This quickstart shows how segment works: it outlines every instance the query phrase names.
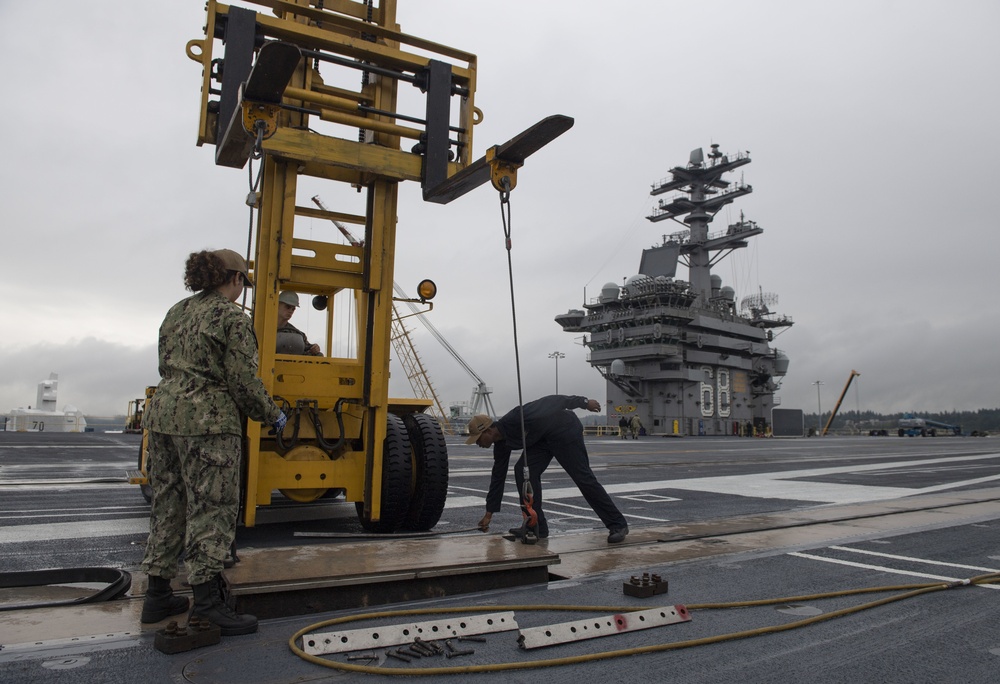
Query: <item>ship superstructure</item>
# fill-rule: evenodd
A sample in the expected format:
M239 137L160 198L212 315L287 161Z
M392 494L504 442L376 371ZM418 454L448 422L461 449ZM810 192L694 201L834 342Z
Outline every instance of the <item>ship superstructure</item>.
M607 379L608 424L617 425L620 418L638 415L647 432L654 434L699 435L761 434L767 429L780 380L788 369L788 358L771 344L776 330L792 326L792 319L771 312L778 299L774 294L760 292L744 297L737 307L735 290L711 272L712 267L735 249L746 247L749 239L764 232L755 222L741 218L722 232L709 233L709 226L720 209L752 191L750 184L725 180L724 175L751 162L748 152L727 157L713 144L707 158L701 148L692 151L687 166L671 168L670 176L652 186L651 196L674 194L660 199L648 218L653 223L669 220L686 223L687 229L663 236L662 244L643 250L638 273L624 280L624 284L605 283L598 298L555 318L566 332L583 333L589 363ZM688 267L688 281L676 279L678 262Z

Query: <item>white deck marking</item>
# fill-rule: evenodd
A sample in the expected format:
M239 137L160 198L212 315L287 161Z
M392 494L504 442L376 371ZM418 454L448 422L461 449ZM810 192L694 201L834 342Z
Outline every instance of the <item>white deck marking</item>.
M127 449L133 452L137 450L138 443L133 445L125 444L116 444L112 443L106 444L100 444L84 445L65 443L67 444L24 445L13 445L5 444L2 449L62 449L67 448L75 450L82 449L100 449L104 450L113 449Z
M623 483L604 486L610 495L642 493L665 489L695 491L772 499L777 498L835 504L893 499L1000 480L1000 474L923 488L891 487L791 481L796 478L820 477L833 474L883 471L929 465L996 459L1000 453L980 455L868 464L741 475ZM148 520L144 518L116 521L91 521L0 527L0 543L113 536L131 534L148 534ZM484 505L485 490L452 486L450 490L472 491L478 494L448 498L446 506L450 508L480 507ZM545 503L581 497L576 486L544 489ZM509 491L504 496L512 503L517 501L517 494ZM628 516L632 518L646 519L639 516Z
M148 517L106 521L89 521L35 524L0 527L0 543L27 542L70 539L80 539L150 533Z
M549 516L572 517L596 521L600 521L599 517L592 515L576 515L567 512L561 509L569 508L587 511L592 511L588 506L579 506L558 501L551 501L546 488L544 503ZM446 508L482 507L484 504L486 491L472 488L449 486L449 492L456 489L467 491L477 491L482 493L478 496L468 496L454 497L449 495L446 501ZM517 494L510 492L505 492L502 504L516 507L519 506L519 498ZM627 513L626 515L629 519L644 520L652 522L669 522L669 519L661 517L650 517ZM559 511L554 511L552 507L559 507ZM581 497L580 493L576 489L576 496ZM671 501L678 499L667 498Z
M999 569L966 565L913 557L890 554L868 550L837 546L829 546L830 549L842 551L911 562L932 565L936 565L961 569L974 570L981 571L985 573L1000 573Z
M959 488L965 486L1000 480L1000 474L921 488L895 487L797 481L801 478L820 477L827 475L901 469L931 464L994 459L1000 455L995 453L982 455L844 466L726 476L624 483L604 485L609 494L627 494L667 489L685 490L774 499L775 498L837 504L892 499ZM575 486L544 490L545 501L580 496Z
M805 478L851 473L882 472L935 464L952 464L963 462L996 459L1000 453L979 455L892 462L884 462L832 467L712 477L622 483L605 485L605 489L612 495L647 493L658 490L683 490L772 499L784 499L833 504L854 503L891 499L936 492L1000 480L1000 474L920 488L878 486L801 481ZM544 489L545 502L580 497L580 491L574 486ZM448 500L447 507L481 506L484 500L479 496L467 496ZM484 491L471 488L451 487L468 491ZM518 496L507 491L504 498Z
M891 568L837 559L828 558L799 552L792 552L786 555L807 559L858 568L873 570L879 572L909 576L940 581L955 582L961 582L968 578L956 578ZM1000 589L1000 585L988 584L979 584L975 586L997 590L995 589Z

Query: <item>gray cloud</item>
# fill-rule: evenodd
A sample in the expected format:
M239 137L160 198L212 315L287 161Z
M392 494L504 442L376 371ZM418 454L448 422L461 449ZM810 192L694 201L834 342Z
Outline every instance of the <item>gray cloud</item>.
M766 229L751 248L726 258L715 270L742 297L762 290L780 295L779 310L797 320L776 342L792 359L781 393L783 405L815 410L815 379L823 380L823 404L830 407L852 368L862 372L857 401L870 410L943 410L998 406L989 353L999 333L992 275L1000 238L991 201L999 184L1000 130L997 125L1000 48L994 38L1000 6L986 0L896 3L723 2L684 5L636 0L609 14L606 2L468 4L456 0L400 0L398 15L403 31L476 52L479 56L477 103L487 115L476 131L477 155L550 113L574 115L575 128L527 162L513 196L514 273L525 398L554 390L553 349L568 353L559 367L559 389L603 398L603 382L574 341L551 319L638 270L639 251L675 228L647 222L649 186L687 159L688 150L718 142L726 153L748 148L754 161L744 172L755 192L716 218L720 227L742 212ZM200 36L203 3L136 4L123 14L119 3L104 1L63 6L40 54L29 26L37 10L23 3L0 6L0 62L32 67L4 70L0 82L21 104L7 112L0 223L4 228L0 278L5 320L0 355L0 410L33 401L36 383L54 369L61 374L60 397L90 412L118 412L154 378L156 329L168 307L184 296L180 275L187 252L208 247L244 249L247 242L247 173L213 167L211 150L194 147L200 68L183 55L185 41ZM496 194L486 187L445 207L424 204L414 183L400 188L396 280L411 291L420 278L433 277L441 287L431 320L495 391L498 411L516 402L506 261ZM416 344L444 401L468 399L472 380L413 322ZM359 197L326 184L302 181L299 204L317 192L336 209L358 212ZM414 108L419 94L404 87L399 101ZM333 240L333 227L316 222L306 227ZM408 389L397 368L392 391Z
M136 347L112 343L94 338L85 339L63 343L42 342L18 349L0 347L0 365L4 369L0 393L0 411L35 404L38 384L53 372L59 374L58 397L58 409L62 410L69 403L89 415L108 416L126 413L129 401L143 396L144 387L158 383L155 345Z

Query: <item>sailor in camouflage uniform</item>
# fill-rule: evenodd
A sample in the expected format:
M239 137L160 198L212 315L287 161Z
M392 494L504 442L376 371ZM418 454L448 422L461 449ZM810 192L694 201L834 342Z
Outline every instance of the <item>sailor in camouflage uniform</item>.
M257 373L257 346L251 322L235 301L250 283L244 258L229 249L192 253L186 263L185 286L196 294L172 306L160 327L158 348L161 379L142 421L148 433L148 470L152 496L150 532L142 568L150 579L141 621L156 622L187 610L187 598L173 596L170 587L182 551L195 599L193 615L203 616L220 626L223 635L253 633L257 628L256 617L236 613L227 603L223 561L234 539L239 501L243 425L246 417L282 429L285 416L267 393Z

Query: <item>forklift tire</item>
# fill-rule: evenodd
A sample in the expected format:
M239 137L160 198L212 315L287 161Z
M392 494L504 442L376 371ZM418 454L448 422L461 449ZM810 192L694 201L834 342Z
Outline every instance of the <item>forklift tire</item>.
M386 436L383 444L381 498L381 518L375 522L365 514L365 506L363 501L355 502L359 520L365 531L376 533L392 533L400 526L408 511L410 502L410 486L412 478L411 450L410 443L403 420L394 414L388 414Z
M442 430L435 417L422 413L415 413L404 416L404 422L409 436L412 452L412 482L409 509L403 521L403 528L412 531L428 531L436 525L444 510L448 487L448 461L447 448Z

